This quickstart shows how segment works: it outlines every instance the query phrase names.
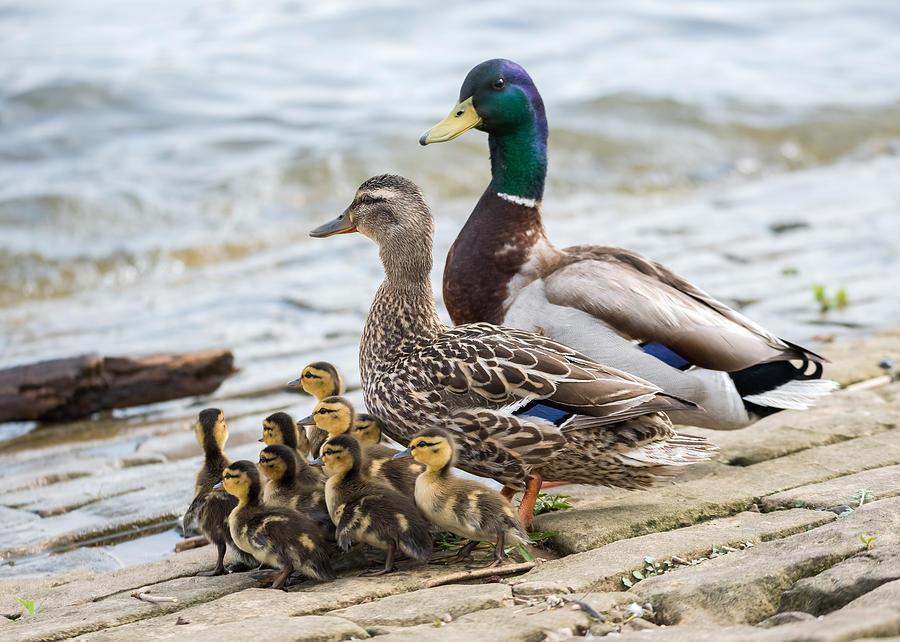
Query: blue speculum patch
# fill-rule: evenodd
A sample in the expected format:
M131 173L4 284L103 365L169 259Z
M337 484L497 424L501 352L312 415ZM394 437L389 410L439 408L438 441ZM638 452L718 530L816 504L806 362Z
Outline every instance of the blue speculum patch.
M657 342L649 342L641 346L644 352L651 355L664 362L671 367L683 370L687 369L693 365L677 353L665 346Z
M571 411L562 409L546 403L536 401L530 403L515 414L521 416L526 416L540 418L559 426L575 414Z

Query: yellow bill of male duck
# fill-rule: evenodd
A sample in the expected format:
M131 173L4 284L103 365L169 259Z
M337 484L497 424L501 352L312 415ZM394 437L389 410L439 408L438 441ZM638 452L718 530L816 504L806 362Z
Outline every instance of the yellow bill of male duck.
M526 527L531 527L535 499L543 481L574 482L632 488L645 488L666 477L673 467L705 460L715 448L703 438L677 434L665 412L696 408L696 404L643 379L602 364L568 346L537 333L482 322L448 327L439 320L431 288L433 217L419 189L408 179L394 175L379 175L364 181L343 214L309 233L316 238L357 231L376 242L386 276L375 296L364 327L358 359L365 403L390 437L404 444L425 427L441 427L452 435L460 469L504 483L509 493L526 488L519 512Z
M582 245L559 249L546 237L540 213L547 171L548 122L542 97L525 69L510 60L492 59L475 66L464 79L457 104L447 117L419 138L422 145L452 140L472 128L487 132L492 179L448 252L443 279L443 299L454 324L487 322L541 332L603 363L651 381L669 393L696 402L697 406L670 412L676 422L718 429L736 429L782 409L806 409L838 385L821 377L823 356L780 338L656 262L627 249L596 245Z

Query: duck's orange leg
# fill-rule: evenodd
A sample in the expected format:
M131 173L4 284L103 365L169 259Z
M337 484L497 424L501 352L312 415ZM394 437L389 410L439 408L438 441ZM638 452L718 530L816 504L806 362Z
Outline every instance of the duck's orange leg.
M526 489L519 506L518 512L523 525L527 531L533 531L533 514L538 495L542 485L542 478L539 472L532 472L526 480Z
M541 488L548 488L566 485L570 485L570 482L560 481L553 481L549 482L545 481L542 484Z

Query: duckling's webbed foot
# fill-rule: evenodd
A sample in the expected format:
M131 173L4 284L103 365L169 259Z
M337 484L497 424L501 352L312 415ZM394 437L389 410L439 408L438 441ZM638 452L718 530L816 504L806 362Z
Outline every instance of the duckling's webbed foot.
M202 571L195 574L198 576L214 576L223 575L228 573L224 566L224 558L226 550L226 544L223 542L217 544L217 560L215 568L210 571Z
M285 565L281 572L278 576L273 583L271 587L273 589L281 589L286 590L285 585L293 570L293 565L289 562L285 564Z
M396 550L396 544L392 542L389 546L386 557L383 569L366 571L360 574L360 577L370 577L384 575L397 571L397 568L394 563L394 559Z
M428 561L431 564L443 564L448 565L462 562L471 558L471 554L478 543L477 541L469 540L466 544L462 546L456 554L435 557Z
M472 564L466 565L466 569L492 568L501 565L506 556L504 549L505 534L501 531L498 535L495 547L494 555L494 559L490 562L486 564Z

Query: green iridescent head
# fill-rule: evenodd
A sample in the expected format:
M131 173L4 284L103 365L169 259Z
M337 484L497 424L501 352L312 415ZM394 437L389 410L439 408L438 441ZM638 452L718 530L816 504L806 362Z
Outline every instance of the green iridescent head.
M419 138L422 145L452 140L472 127L489 133L494 191L526 198L540 200L545 180L548 127L542 98L527 72L516 63L503 59L492 59L479 64L468 73L461 88L458 103L447 117Z

